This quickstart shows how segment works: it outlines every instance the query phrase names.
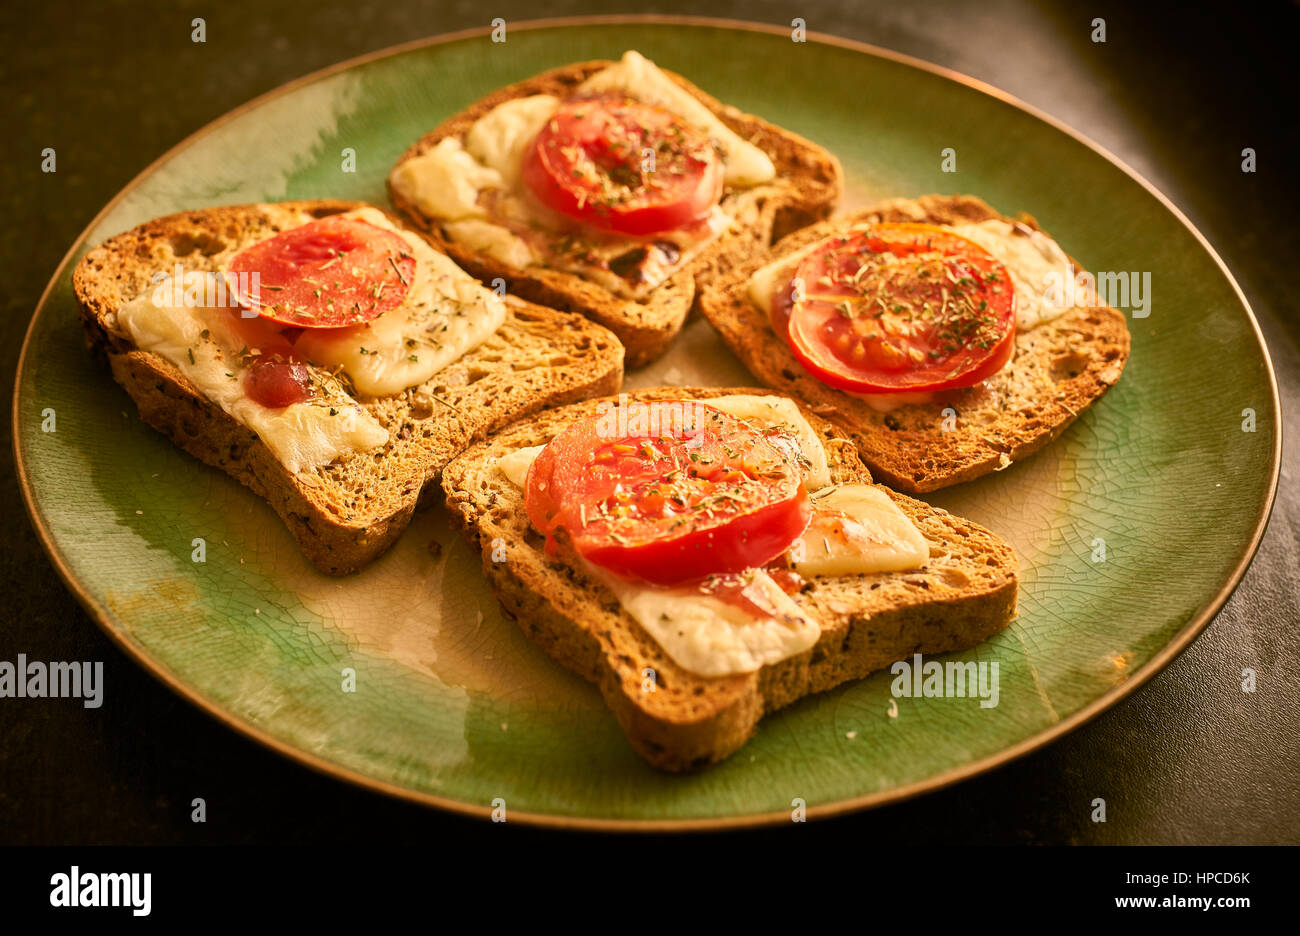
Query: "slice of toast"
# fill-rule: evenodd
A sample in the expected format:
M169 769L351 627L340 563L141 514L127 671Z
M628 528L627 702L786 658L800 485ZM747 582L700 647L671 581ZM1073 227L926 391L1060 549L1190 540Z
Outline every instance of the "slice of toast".
M439 246L462 267L485 282L501 276L512 292L533 302L581 313L613 331L625 345L627 367L638 367L658 357L681 328L701 285L788 233L828 216L842 191L842 171L836 157L823 148L791 132L719 102L676 73L664 73L702 103L730 129L768 154L778 171L775 180L746 190L753 211L642 299L629 300L575 274L542 267L514 268L455 243L435 220L427 217L389 185L389 197L399 211L432 236ZM613 62L598 60L563 66L498 90L442 123L415 143L398 159L397 166L428 151L446 137L462 138L478 119L505 101L542 93L567 98L585 79Z
M807 227L782 240L768 254L748 260L711 284L701 297L700 310L743 363L762 382L792 396L842 428L856 444L863 459L882 482L911 493L927 492L973 479L1008 466L1043 448L1118 381L1129 353L1130 339L1123 314L1109 307L1072 307L1054 320L1017 335L1013 360L1000 372L975 387L945 393L939 401L903 406L886 413L819 381L801 366L784 338L776 336L765 314L747 298L747 280L757 268L859 222L921 221L944 225L1005 217L975 196L930 196L885 201L852 216ZM1023 214L1014 220L1037 229L1035 219ZM950 406L956 412L955 429L944 411ZM1072 259L1076 274L1084 268Z
M151 276L182 264L187 271L216 271L241 247L271 236L306 213L314 219L368 206L358 202L323 200L234 206L186 212L157 219L112 238L89 252L75 268L73 281L90 347L108 360L114 376L136 402L143 420L205 463L220 468L267 500L287 525L307 558L326 574L354 572L381 554L407 526L422 492L454 455L495 429L544 407L615 391L621 384L623 351L614 334L580 316L510 299L505 323L492 337L425 383L395 396L359 401L389 433L389 442L377 450L344 457L324 466L292 474L254 433L201 394L178 368L158 354L137 349L117 320L117 309L151 287Z
M543 444L575 420L595 414L600 401L589 401L539 413L472 447L445 468L442 483L453 518L482 556L483 569L506 614L555 660L597 684L635 750L655 767L676 771L696 769L728 757L752 736L762 715L804 697L865 676L913 653L932 654L969 648L1005 627L1016 613L1019 563L1012 548L982 527L885 489L931 544L929 563L914 571L812 579L795 600L821 624L821 637L811 649L753 673L712 678L695 675L676 664L622 607L607 588L583 572L565 546L556 559L546 556L543 538L529 525L521 491L496 468L497 459L519 448ZM853 448L827 421L805 411L808 421L823 439L834 483L873 481ZM707 398L736 393L771 394L768 390L740 389L656 388L627 394L632 400ZM655 672L654 691L644 691L646 667Z

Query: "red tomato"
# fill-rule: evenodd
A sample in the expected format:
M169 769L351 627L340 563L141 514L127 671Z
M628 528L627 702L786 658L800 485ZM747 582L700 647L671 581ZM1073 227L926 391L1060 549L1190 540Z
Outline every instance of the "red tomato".
M284 359L277 355L263 355L255 359L244 375L243 386L248 397L261 405L272 408L280 408L312 399L313 392L309 368L303 363Z
M666 109L624 98L605 96L571 100L562 104L525 153L521 175L541 203L566 216L602 230L638 236L679 230L701 220L719 201L724 183L720 157L707 137Z
M548 549L555 549L555 534L563 528L577 552L587 560L619 574L666 585L760 567L782 554L807 526L812 511L798 465L741 420L689 400L630 405L645 408L647 425L657 431L619 433L610 429L618 415L594 417L577 422L555 437L531 465L526 484L525 505L531 522L548 537Z
M230 326L236 339L242 342L245 354L254 352L264 356L277 355L287 359L293 356L294 343L301 332L295 329L289 329L279 323L257 315L250 315L244 309L231 308L225 310L230 317Z
M793 352L806 369L824 383L847 391L873 393L934 391L974 385L1000 370L1013 354L1015 334L1015 292L1007 269L978 244L935 225L880 223L860 232L827 240L797 265L790 287L775 297L772 326L786 335ZM795 284L802 284L802 297L796 295Z
M228 282L240 304L275 322L302 328L336 328L364 323L401 304L409 289L417 265L407 243L397 234L362 221L329 216L291 229L247 247L232 258L226 274Z

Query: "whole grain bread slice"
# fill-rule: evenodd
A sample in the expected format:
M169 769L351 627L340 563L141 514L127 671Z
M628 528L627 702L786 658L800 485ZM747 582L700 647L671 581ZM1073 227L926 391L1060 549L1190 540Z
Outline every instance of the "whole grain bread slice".
M880 481L912 493L931 491L973 479L1018 462L1047 445L1118 381L1129 353L1130 339L1123 314L1109 306L1073 307L1055 319L1017 335L1014 358L1002 371L974 387L947 392L934 402L902 406L886 413L819 381L802 367L783 338L776 336L766 315L747 298L747 280L757 268L859 222L923 221L940 225L1000 219L1039 228L1033 217L1006 218L977 197L928 195L915 199L890 199L856 214L811 226L786 237L765 255L750 258L710 284L701 297L699 308L731 349L760 381L789 395L842 428ZM955 413L955 424L944 416L950 406ZM1084 268L1072 259L1076 274Z
M838 159L827 150L787 130L723 104L676 73L665 71L667 76L706 106L722 123L766 153L776 166L776 179L745 191L746 204L732 229L689 261L643 299L629 300L575 274L538 266L519 269L459 245L447 235L437 220L424 215L389 184L389 197L398 211L432 236L440 248L469 272L486 282L501 276L512 292L533 302L581 313L615 332L625 346L627 367L638 367L660 356L680 329L701 286L788 233L827 217L843 191L842 172ZM444 138L462 138L478 119L506 100L541 94L568 97L585 79L613 62L597 59L557 68L495 91L444 122L414 143L399 159L395 167L430 150Z
M597 684L635 750L655 767L675 771L698 769L727 757L754 735L761 716L806 696L861 677L914 653L935 654L971 647L1005 627L1017 612L1018 561L1012 548L983 527L884 488L930 543L929 562L915 571L811 579L795 600L821 624L821 637L811 649L753 673L715 678L697 676L677 665L629 614L605 586L584 573L565 546L556 558L546 556L542 537L529 525L521 491L496 468L497 459L519 448L543 444L575 420L595 414L600 401L588 401L540 413L515 424L463 453L444 469L442 484L453 519L482 557L482 567L503 608L537 644L560 663ZM824 441L834 483L873 482L852 446L830 423L804 410L808 420ZM735 393L771 394L768 390L664 387L627 394L632 400L701 399ZM644 669L655 672L654 691L645 691Z
M233 206L186 212L159 218L116 236L87 253L72 274L82 320L92 351L107 359L114 376L136 402L143 420L205 463L221 469L267 500L286 524L307 558L323 572L336 575L356 571L382 553L405 529L421 495L454 455L495 429L544 407L615 391L621 383L623 351L615 335L582 317L510 299L505 323L492 337L425 383L392 397L358 400L390 434L381 449L345 457L293 475L257 436L200 393L180 369L158 354L137 349L117 320L117 309L151 287L151 277L182 263L186 271L218 271L235 251L301 221L303 214L318 218L369 206L351 201L321 200Z

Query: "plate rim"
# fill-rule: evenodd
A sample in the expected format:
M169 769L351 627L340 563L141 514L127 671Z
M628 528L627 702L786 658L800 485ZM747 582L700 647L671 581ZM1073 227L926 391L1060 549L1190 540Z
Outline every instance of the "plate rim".
M1273 405L1273 447L1269 482L1251 538L1222 587L1155 655L1127 679L1066 718L997 752L913 783L806 807L807 819L826 819L914 798L995 769L1050 744L1127 698L1180 655L1213 620L1239 585L1262 541L1276 499L1282 456L1281 400L1275 369L1257 317L1238 282L1209 240L1167 196L1115 154L1055 117L986 82L934 62L865 42L809 30L807 40L899 63L959 83L1020 110L1084 145L1136 182L1190 232L1220 270L1244 309L1263 357ZM464 816L490 820L492 808L404 787L334 762L280 740L196 692L113 623L110 614L77 579L46 524L27 474L20 430L20 392L38 319L72 260L104 217L169 159L219 127L268 102L326 78L384 58L491 34L492 25L427 36L374 50L307 73L256 96L198 128L154 159L109 200L74 239L40 296L25 332L15 371L11 426L17 485L39 542L64 584L95 623L119 649L168 688L228 728L312 770L359 787ZM623 832L698 832L771 826L790 821L788 811L687 819L633 819L599 818L512 810L510 820L537 827ZM600 25L677 25L787 35L788 27L719 17L649 14L612 14L550 17L510 22L509 29L526 31Z

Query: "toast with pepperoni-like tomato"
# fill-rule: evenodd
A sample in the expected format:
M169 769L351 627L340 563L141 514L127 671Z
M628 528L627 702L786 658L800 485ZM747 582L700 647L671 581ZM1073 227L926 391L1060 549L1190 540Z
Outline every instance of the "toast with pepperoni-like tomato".
M636 752L658 769L695 770L728 757L754 735L764 714L911 657L968 649L1003 629L1017 613L1018 561L1010 545L975 524L875 484L854 448L830 423L771 390L666 387L573 404L527 417L466 451L447 466L441 482L449 509L474 549L506 615L555 660L597 685Z
M638 366L658 357L681 328L702 284L783 235L827 216L842 191L842 169L833 154L798 135L722 103L678 75L660 68L634 51L617 61L588 61L555 69L498 90L442 123L408 148L389 174L388 189L393 204L465 268L487 282L501 278L515 295L550 306L577 311L615 331L626 348L628 366Z
M270 502L311 562L328 575L356 571L384 551L406 527L419 500L447 462L477 438L542 407L613 391L621 383L623 350L613 333L575 314L557 311L489 291L397 219L363 202L320 200L221 207L161 217L112 238L85 254L72 278L89 342L137 404L142 419L198 459L224 471Z
M1123 313L1100 302L1081 267L1027 215L1009 219L975 196L929 196L913 199L891 199L853 215L804 228L714 280L701 296L700 309L730 348L762 383L790 395L843 429L876 476L901 491L928 492L1007 468L1046 446L1119 380L1129 353L1130 338Z

